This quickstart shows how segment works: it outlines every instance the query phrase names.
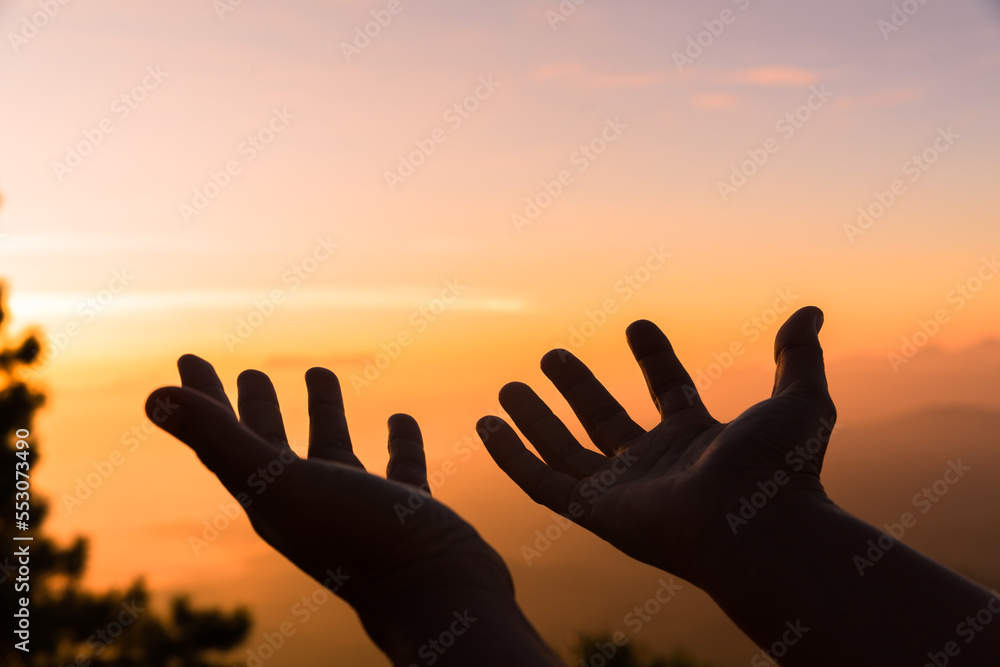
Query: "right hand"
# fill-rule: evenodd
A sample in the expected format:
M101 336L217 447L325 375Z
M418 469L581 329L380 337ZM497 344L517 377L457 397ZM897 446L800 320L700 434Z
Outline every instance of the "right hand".
M741 501L762 490L759 484L777 492L766 502L797 510L814 502L828 502L818 476L836 415L828 390L818 332L822 324L822 311L809 306L794 313L778 331L775 343L776 374L772 396L752 406L727 425L719 422L708 413L690 377L659 328L647 321L634 322L627 330L627 339L662 419L648 431L639 426L580 361L567 351L553 350L542 359L542 370L566 399L600 453L584 448L528 385L511 382L500 391L500 403L544 460L529 452L511 427L498 418L486 417L479 421L479 433L495 461L532 499L576 521L636 559L674 573L708 590L720 584L720 576L754 547L748 538L754 531L739 515Z

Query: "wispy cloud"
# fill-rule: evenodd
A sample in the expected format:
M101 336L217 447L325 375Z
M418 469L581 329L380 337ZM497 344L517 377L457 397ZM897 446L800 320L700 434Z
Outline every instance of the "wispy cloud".
M425 305L438 288L421 289L413 286L376 288L331 288L294 291L294 301L288 304L288 308L317 309L386 310L415 308ZM118 312L144 310L210 310L231 308L236 309L244 308L268 289L259 289L144 292L115 295L114 310ZM26 320L43 319L75 313L81 305L94 298L94 293L23 291L9 295L10 309ZM448 308L458 311L514 312L523 310L528 306L523 300L513 298L464 295Z
M821 79L817 72L804 68L789 66L767 66L740 70L730 73L729 80L736 83L755 85L765 87L807 87L816 83Z
M838 109L878 109L898 106L921 100L924 92L915 88L907 88L885 91L863 95L841 95L833 102Z
M643 88L655 86L667 80L668 72L655 70L635 72L599 72L587 71L581 62L573 61L572 62L548 63L536 67L531 73L534 78L545 81L562 81L575 87L593 90L617 89L626 88Z
M740 98L734 95L725 93L707 93L692 96L691 101L692 106L699 109L706 109L708 110L734 108L740 106Z

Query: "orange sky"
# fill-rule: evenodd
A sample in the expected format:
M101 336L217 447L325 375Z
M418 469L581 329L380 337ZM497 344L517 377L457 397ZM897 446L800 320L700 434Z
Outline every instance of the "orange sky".
M258 367L273 374L292 432L305 435L303 371L316 364L340 373L361 458L375 471L384 467L384 417L412 410L425 428L433 467L449 458L509 379L528 380L553 397L536 366L541 354L555 346L575 348L648 423L654 415L623 341L624 327L641 316L660 322L693 372L710 372L736 344L740 351L712 391L723 418L766 391L773 334L789 310L814 303L828 314L822 338L830 360L870 358L872 371L902 391L889 354L904 354L904 340L956 351L1000 336L996 172L1000 11L986 0L926 5L892 31L893 2L793 3L585 3L563 21L552 18L559 3L409 2L357 53L342 46L387 6L385 2L296 0L278 5L245 2L221 14L209 0L153 5L119 1L64 5L34 31L38 2L0 2L0 80L7 95L0 109L0 266L15 327L43 326L50 343L39 381L51 397L38 429L46 454L39 483L53 500L52 529L93 535L92 582L121 584L140 571L159 589L234 575L267 548L241 528L239 542L195 557L186 542L226 497L186 448L159 434L147 435L141 408L147 391L173 381L176 356L192 351L214 362L230 387L242 368ZM522 533L490 496L513 492L480 449L440 491L515 554ZM57 502L117 451L124 462L79 507ZM362 383L367 362L384 367ZM877 417L858 406L857 420Z

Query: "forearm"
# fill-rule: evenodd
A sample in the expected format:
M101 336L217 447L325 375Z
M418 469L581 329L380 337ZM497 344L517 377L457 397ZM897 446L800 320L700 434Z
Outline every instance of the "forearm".
M766 508L746 529L746 548L733 562L727 575L708 590L729 616L763 649L769 649L782 665L839 666L846 664L877 667L889 664L931 664L960 666L985 664L1000 655L1000 598L826 501L807 501L802 504L782 503ZM772 664L763 654L752 665Z
M488 667L507 667L511 665L530 667L555 667L564 665L558 656L548 647L525 617L511 596L479 593L460 595L449 594L426 599L399 614L398 620L388 624L375 641L396 667L435 665L441 667L465 667L469 665Z

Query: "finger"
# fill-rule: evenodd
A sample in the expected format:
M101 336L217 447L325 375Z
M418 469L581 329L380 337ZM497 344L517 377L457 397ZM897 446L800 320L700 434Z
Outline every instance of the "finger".
M262 469L272 472L283 469L296 460L290 450L273 446L240 424L230 410L202 392L186 387L163 387L153 392L147 400L145 407L147 415L161 428L191 447L202 461L219 479L232 495L247 493L250 479ZM270 467L276 460L280 465Z
M827 412L832 412L834 408L829 393L822 350L818 337L824 319L822 311L817 307L807 306L793 313L777 332L775 340L775 353L776 369L774 387L772 396L795 394L808 399Z
M594 443L605 454L612 456L634 439L645 434L645 430L632 420L620 403L613 397L582 362L566 350L555 350L542 357L541 369L566 399Z
M497 417L483 417L477 424L477 432L491 456L500 468L533 500L559 513L566 514L577 482L568 475L552 470L525 448L520 439L507 423Z
M338 379L334 373L324 368L315 367L308 370L305 375L308 394L308 411L310 419L308 457L321 459L362 468L361 462L354 454L347 424L341 388Z
M288 442L275 390L269 378L264 373L254 370L246 370L239 375L237 380L238 394L237 404L240 422L245 426L273 444L288 447Z
M578 479L592 475L606 463L606 457L582 446L562 422L535 393L531 388L522 383L513 382L504 386L499 393L500 403L545 462L554 470L571 475Z
M656 325L646 320L640 320L631 324L625 332L631 350L641 369L651 395L662 418L684 410L694 410L709 415L691 378L677 357L669 341Z
M222 383L213 366L208 362L192 354L185 354L179 358L177 364L183 387L194 389L210 397L226 407L233 416L236 414L223 387Z
M388 419L388 444L389 458L386 473L388 479L422 489L430 493L427 483L427 466L421 433L417 422L407 414L395 414Z

